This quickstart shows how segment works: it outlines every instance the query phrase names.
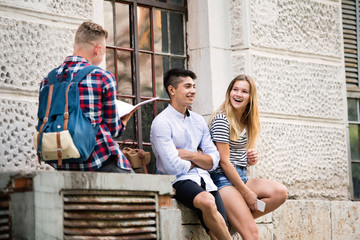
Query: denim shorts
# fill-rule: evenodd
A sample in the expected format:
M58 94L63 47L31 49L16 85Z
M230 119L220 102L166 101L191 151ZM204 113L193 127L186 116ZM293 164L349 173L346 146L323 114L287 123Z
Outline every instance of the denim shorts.
M224 172L219 173L215 172L214 172L210 174L213 181L218 188L219 190L224 187L227 186L233 186L233 185L229 179L227 177ZM235 166L235 168L243 182L246 183L249 179L247 168L243 167Z

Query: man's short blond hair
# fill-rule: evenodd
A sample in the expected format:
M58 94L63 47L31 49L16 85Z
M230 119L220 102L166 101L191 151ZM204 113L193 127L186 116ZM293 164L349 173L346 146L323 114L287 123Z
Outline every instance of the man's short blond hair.
M108 32L101 26L95 23L91 22L83 22L78 28L75 35L75 44L85 44L85 43L89 44L93 44L103 39L107 39L108 35Z

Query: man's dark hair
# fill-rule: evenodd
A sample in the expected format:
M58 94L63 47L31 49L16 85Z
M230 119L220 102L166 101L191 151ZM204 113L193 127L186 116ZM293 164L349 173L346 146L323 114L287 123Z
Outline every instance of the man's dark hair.
M181 81L182 80L178 78L181 77L191 77L194 81L197 77L196 74L193 72L189 70L185 69L174 68L167 71L164 75L163 84L164 82L164 87L168 95L170 96L169 92L168 91L168 86L172 86L176 89L178 85Z

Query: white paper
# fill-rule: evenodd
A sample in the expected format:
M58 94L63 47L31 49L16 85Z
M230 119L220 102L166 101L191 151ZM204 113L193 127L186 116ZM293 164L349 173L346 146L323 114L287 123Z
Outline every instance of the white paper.
M120 118L131 112L134 109L139 107L143 105L154 101L158 99L159 99L159 97L155 97L155 98L150 99L139 103L135 105L135 106L125 102L118 100L116 100L117 111Z

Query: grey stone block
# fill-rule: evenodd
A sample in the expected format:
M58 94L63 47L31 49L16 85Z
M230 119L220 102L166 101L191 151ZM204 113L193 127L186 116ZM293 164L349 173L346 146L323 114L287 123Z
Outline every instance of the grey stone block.
M183 239L183 233L181 227L181 213L179 209L175 208L160 208L159 214L160 222L159 226L160 232L160 238L166 240L179 240Z

